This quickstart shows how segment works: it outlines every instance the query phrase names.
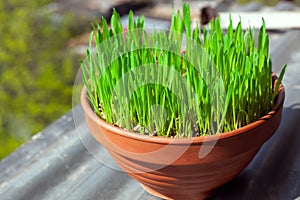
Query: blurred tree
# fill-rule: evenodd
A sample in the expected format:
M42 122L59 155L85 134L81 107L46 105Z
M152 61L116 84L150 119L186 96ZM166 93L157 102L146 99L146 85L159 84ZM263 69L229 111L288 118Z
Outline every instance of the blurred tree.
M69 16L61 16L59 20L53 20L52 15L39 8L51 2L48 0L35 1L25 0L5 0L0 2L0 109L0 159L8 154L34 134L67 111L71 108L72 89L75 72L78 65L74 58L69 52L65 50L65 44L71 33L68 31Z

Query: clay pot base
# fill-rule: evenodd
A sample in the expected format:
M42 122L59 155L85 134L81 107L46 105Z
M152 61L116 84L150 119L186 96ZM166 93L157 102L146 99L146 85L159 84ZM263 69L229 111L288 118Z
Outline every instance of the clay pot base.
M148 187L142 184L141 185L143 188L144 189L150 194L159 198L166 200L177 200L172 198L167 197L164 195L155 191ZM209 197L212 197L213 195L217 190L213 190L211 191L206 193L200 196L199 194L196 198L198 200L200 200L205 199ZM188 197L189 200L192 200L193 198Z
M140 185L150 194L157 197L162 199L166 199L171 200L171 199L157 192L146 186L142 184Z

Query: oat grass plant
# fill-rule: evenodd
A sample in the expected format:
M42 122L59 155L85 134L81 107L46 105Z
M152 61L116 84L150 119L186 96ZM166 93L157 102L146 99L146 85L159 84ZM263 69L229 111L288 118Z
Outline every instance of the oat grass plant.
M95 25L90 37L90 45L86 53L86 60L81 62L84 83L91 106L99 117L109 123L124 129L153 136L176 137L191 137L216 134L237 129L257 120L272 109L286 66L284 66L275 87L273 87L272 76L272 61L269 55L269 40L264 19L257 36L255 36L255 30L250 27L243 31L241 21L235 28L231 22L227 30L222 31L219 18L211 21L207 27L191 27L190 9L188 4L184 4L182 11L173 12L170 30L149 29L144 26L144 16L134 19L133 12L129 12L127 31L122 25L119 14L114 10L109 24L103 17L101 24Z

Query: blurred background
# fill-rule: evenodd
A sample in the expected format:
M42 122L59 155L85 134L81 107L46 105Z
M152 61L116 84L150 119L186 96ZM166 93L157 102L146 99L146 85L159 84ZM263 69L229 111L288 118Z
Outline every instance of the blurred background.
M72 92L74 79L79 67L79 60L83 59L92 23L100 22L101 15L109 19L112 10L115 6L121 15L126 15L131 8L138 14L142 13L153 19L166 20L170 19L172 7L180 7L183 2L191 2L194 15L199 18L202 7L210 6L210 12L220 12L243 11L261 12L265 10L292 11L299 10L300 0L291 1L275 0L258 0L254 1L244 0L213 0L209 1L163 0L138 0L134 1L120 0L41 0L37 1L23 0L1 0L0 5L0 160L59 117L70 110L72 106Z

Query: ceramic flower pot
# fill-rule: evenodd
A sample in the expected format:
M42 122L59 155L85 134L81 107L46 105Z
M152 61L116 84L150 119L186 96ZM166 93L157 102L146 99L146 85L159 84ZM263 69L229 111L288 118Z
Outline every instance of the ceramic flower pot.
M124 130L107 123L98 117L93 111L86 96L86 89L83 88L81 96L81 102L85 115L87 124L94 138L105 147L121 168L133 178L140 182L145 189L150 193L156 196L166 199L201 199L211 195L215 189L236 177L251 161L261 147L274 133L280 124L284 99L285 95L283 86L281 86L278 95L277 100L272 110L266 115L262 117L257 121L236 130L216 135L190 138L169 138L153 136L148 136ZM204 149L208 149L205 156L198 154Z

